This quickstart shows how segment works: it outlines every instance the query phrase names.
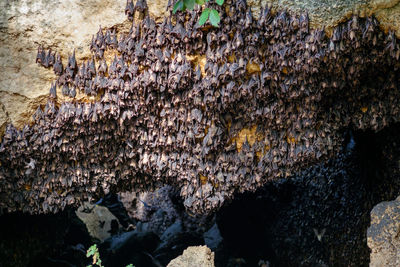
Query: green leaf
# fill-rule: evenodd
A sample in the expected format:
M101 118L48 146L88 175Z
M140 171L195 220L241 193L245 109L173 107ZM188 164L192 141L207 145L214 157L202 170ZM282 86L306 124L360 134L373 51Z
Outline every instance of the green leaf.
M212 9L210 13L209 18L211 23L214 27L218 27L220 21L220 17L218 11L214 9Z
M202 12L199 19L199 25L202 26L207 20L210 14L211 9L209 8L205 8Z
M188 8L186 9L193 10L194 8L195 0L182 0L184 1L184 5Z
M216 3L221 6L223 5L224 1L225 0L216 0Z
M179 10L183 10L184 4L182 0L180 0L174 4L173 9L173 14L174 14Z
M93 253L95 253L97 249L97 245L95 244L90 247L89 248L87 251L87 252L86 256L89 257L93 255L95 254Z
M200 5L203 5L205 2L205 0L196 0L196 3Z

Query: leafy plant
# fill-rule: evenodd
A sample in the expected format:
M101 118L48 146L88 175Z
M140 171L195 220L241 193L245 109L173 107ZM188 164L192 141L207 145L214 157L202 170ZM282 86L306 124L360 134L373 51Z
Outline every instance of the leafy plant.
M86 255L88 258L91 257L93 258L92 263L94 265L89 265L86 267L92 267L97 265L99 267L104 267L100 258L100 255L96 244L94 244L87 250L87 254ZM135 267L131 264L130 264L125 267Z
M96 244L94 244L87 250L87 254L86 255L88 258L92 256L93 258L92 265L88 265L87 267L93 267L93 265L96 265L100 267L104 267L100 258L99 252Z
M220 17L219 13L216 9L210 8L204 8L201 14L198 22L200 26L203 25L209 20L211 24L215 27L218 27L220 22ZM209 0L179 0L174 4L173 9L173 13L175 14L178 10L183 11L187 9L189 10L193 10L196 3L197 4L201 6L202 6L207 2L209 2ZM215 1L219 6L223 6L224 0L215 0Z

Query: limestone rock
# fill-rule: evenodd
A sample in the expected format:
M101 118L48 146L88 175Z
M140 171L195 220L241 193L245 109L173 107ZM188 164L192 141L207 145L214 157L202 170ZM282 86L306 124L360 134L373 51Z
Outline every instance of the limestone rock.
M9 119L5 109L4 105L0 103L0 137L2 132L3 133L5 130L7 123L9 123ZM0 139L1 141L1 137Z
M46 69L35 63L38 45L42 44L45 49L50 48L60 54L65 65L69 55L75 48L78 63L91 57L89 46L92 35L96 33L100 25L104 28L116 27L118 31L130 26L124 13L126 0L33 0L27 1L19 0L17 1L0 1L0 71L1 75L0 80L0 137L4 132L5 124L12 123L19 129L32 122L32 116L39 105L43 107L46 103L51 83L56 77L52 69ZM148 2L150 15L156 18L165 16L167 0L158 0ZM78 93L76 100L85 101L96 100L87 96ZM58 103L68 100L62 96L60 88L58 88Z
M90 235L95 238L101 241L105 240L111 236L111 232L113 221L118 224L118 228L120 225L117 218L105 207L97 205L93 205L89 203L86 203L80 207L76 212L77 217L84 222L87 228Z
M167 185L154 191L144 192L122 192L118 193L119 197L125 208L129 216L134 219L140 221L136 226L138 230L143 231L153 232L160 236L163 241L167 239L161 236L167 237L165 232L170 233L172 229L175 234L182 231L178 228L183 228L183 232L188 231L195 232L200 236L211 223L210 219L206 217L194 217L187 213L182 211L181 206L182 203L176 200L179 193L174 187ZM171 228L174 224L176 226Z
M370 267L381 267L400 266L400 197L393 201L383 202L375 206L371 212L371 225L368 229L367 234L368 245L371 250L370 259Z
M184 251L182 255L176 258L170 262L167 266L168 267L213 267L214 265L214 252L213 252L206 246L192 246L194 247L189 247Z
M271 6L273 10L286 10L298 13L303 12L309 13L310 25L311 28L325 28L329 34L333 27L349 18L354 14L362 17L375 15L381 23L381 26L386 30L391 29L396 31L397 36L400 36L399 24L400 18L400 0L328 0L322 1L300 0L248 0L247 3L251 6L253 15L258 18L261 8L267 5Z

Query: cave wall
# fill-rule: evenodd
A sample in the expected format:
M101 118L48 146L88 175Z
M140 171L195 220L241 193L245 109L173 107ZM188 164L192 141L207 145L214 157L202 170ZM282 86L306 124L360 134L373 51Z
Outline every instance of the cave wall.
M120 30L129 28L124 12L126 0L92 0L88 1L70 0L64 1L40 0L38 1L1 1L0 6L0 71L3 75L0 79L0 134L4 133L6 124L13 123L16 127L21 128L28 123L32 123L32 116L38 106L46 104L48 94L51 83L56 77L52 70L41 68L35 63L37 49L39 44L60 54L65 60L75 48L78 61L90 59L90 52L88 48L92 35L101 27L106 28L116 27ZM152 17L157 18L164 17L167 1L159 0L149 2L149 12ZM89 97L78 92L76 99L83 101L93 101L96 97ZM68 100L59 94L58 103Z
M65 47L53 47L44 40L53 40L45 33L33 42L29 55L32 68L48 73L50 78L41 87L41 101L35 95L28 110L6 97L0 99L30 118L34 107L33 124L29 127L10 119L10 115L18 117L17 113L5 112L6 121L14 124L7 127L0 150L0 206L11 211L51 212L114 190L136 188L144 191L161 183L173 184L180 188L186 207L195 212L209 212L218 208L236 192L253 191L270 180L289 176L307 166L329 159L341 149L347 128L379 130L400 120L398 60L400 51L395 34L385 22L380 23L377 9L392 10L398 5L394 2L384 4L335 2L330 10L304 1L298 6L285 6L289 13L280 10L284 2L273 3L273 9L260 9L260 3L240 1L226 4L221 11L223 23L220 28L196 27L200 10L163 19L150 4L145 10L150 16L131 22L132 10L127 9L128 19L116 24L111 16L110 22L101 15L107 10L99 7L98 21L82 10L70 13L91 19L89 24L101 24L104 28L80 31L84 23L78 20L76 27L69 19L65 29L74 28L68 39L57 40L57 45L63 43ZM65 68L58 76L34 63L38 45L47 52L49 48L61 54ZM34 10L43 11L35 5L30 9L23 4L18 8L6 5L5 10L29 14ZM10 24L3 29L10 34L15 17L7 13L3 20ZM112 31L118 33L118 43L105 41ZM64 96L64 88L76 90L76 97ZM34 80L29 80L29 86L19 86L33 93ZM32 29L21 18L16 27ZM51 80L57 83L57 92L49 91ZM108 72L101 68L103 62L109 66ZM124 7L118 7L116 12L123 15ZM318 24L318 17L322 16L325 24ZM91 71L91 57L97 59ZM19 92L5 94L21 97ZM55 34L64 33L55 26ZM3 47L12 47L14 42Z

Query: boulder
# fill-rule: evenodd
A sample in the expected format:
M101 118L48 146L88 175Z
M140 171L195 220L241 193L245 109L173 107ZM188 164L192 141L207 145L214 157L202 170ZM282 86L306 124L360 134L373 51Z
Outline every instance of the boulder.
M368 245L371 250L370 259L370 267L391 267L400 266L400 196L396 200L381 202L374 207L371 212L371 224L367 232L367 239Z
M92 237L102 241L106 240L108 238L118 230L120 226L118 219L105 207L97 205L93 205L89 203L85 203L77 209L76 214L80 220L85 223L86 226L89 233Z
M182 255L176 258L170 262L167 266L168 267L214 267L214 252L213 252L206 246L195 246L193 247L189 247L184 251Z

